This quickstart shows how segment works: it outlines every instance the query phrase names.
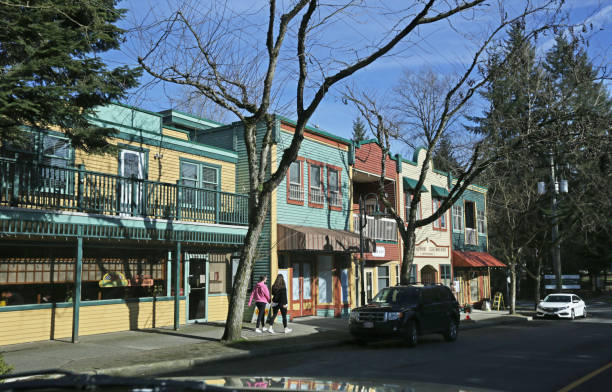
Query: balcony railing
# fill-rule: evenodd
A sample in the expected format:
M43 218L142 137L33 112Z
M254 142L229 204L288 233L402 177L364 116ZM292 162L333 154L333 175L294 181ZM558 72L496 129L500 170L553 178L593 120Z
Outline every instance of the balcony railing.
M199 222L244 225L248 224L248 196L207 189L195 188L182 185L158 182L96 172L86 171L82 166L78 168L60 167L29 163L18 163L13 160L0 158L0 205L37 209L49 209L95 213L107 215L134 216L164 219L175 219Z
M465 231L465 244L470 245L478 245L478 237L476 229L466 228Z
M309 198L310 202L318 204L324 204L324 195L321 189L311 187L310 190Z
M289 192L289 198L290 200L299 201L303 201L304 199L304 195L303 186L300 184L296 184L290 183Z
M386 218L381 218L377 219L372 216L366 216L366 225L364 228L364 236L379 241L397 241L397 224L394 219ZM359 214L353 214L354 232L359 234Z

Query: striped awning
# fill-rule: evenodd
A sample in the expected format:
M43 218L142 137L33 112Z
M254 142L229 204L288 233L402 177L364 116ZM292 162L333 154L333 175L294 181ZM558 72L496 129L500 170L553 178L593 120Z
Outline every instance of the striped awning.
M313 251L347 252L354 253L359 252L359 235L357 234L342 230L334 230L325 228L301 226L277 224L278 243L277 247L279 251L298 251L296 250ZM375 250L374 242L368 238L364 238L364 252L371 252Z
M502 267L506 268L507 266L499 260L490 254L485 252L466 251L452 250L452 267L467 267L471 268L486 267Z

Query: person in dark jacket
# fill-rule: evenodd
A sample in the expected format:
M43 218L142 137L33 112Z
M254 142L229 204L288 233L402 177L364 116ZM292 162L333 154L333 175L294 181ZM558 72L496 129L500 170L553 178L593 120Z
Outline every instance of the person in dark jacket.
M270 325L269 332L273 334L275 333L273 329L274 322L279 310L282 315L282 319L285 333L289 333L293 330L287 327L287 309L288 305L287 292L286 285L282 274L278 274L278 275L272 287L272 315L268 321Z

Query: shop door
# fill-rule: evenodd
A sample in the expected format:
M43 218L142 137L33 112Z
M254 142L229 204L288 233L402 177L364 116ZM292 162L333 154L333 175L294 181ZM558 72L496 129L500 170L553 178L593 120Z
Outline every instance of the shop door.
M120 155L120 174L122 178L120 180L120 209L122 215L138 215L140 212L140 201L142 197L142 182L137 180L144 179L144 154L139 152L128 150L121 150Z
M292 317L309 316L314 315L314 310L312 294L312 267L310 262L296 262L292 264L291 305L291 309L290 313Z
M207 288L208 279L207 272L207 258L203 257L194 257L189 259L189 274L188 278L189 286L189 305L188 320L201 320L206 319L206 310Z

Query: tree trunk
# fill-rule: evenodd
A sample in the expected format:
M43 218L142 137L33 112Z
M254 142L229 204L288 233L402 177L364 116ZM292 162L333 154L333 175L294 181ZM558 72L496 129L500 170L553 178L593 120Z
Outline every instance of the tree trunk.
M513 314L512 315L516 314L516 264L511 262L510 267L510 279L511 277L510 285L509 312L509 314Z
M407 234L408 239L403 239L403 252L401 269L400 284L402 285L406 285L410 283L410 270L412 266L414 261L415 243L415 233L414 229Z
M536 282L535 291L535 308L537 311L537 306L539 305L541 296L541 275L542 263L540 259L538 257L538 262L536 272L537 273L535 281Z
M236 274L229 305L228 314L222 341L229 342L237 340L241 338L242 325L245 301L248 284L251 278L258 241L261 234L271 198L271 194L267 192L260 196L259 204L254 202L250 203L253 207L249 215L249 221L255 223L250 225L246 235L240 262Z

